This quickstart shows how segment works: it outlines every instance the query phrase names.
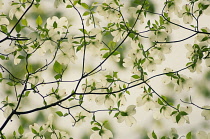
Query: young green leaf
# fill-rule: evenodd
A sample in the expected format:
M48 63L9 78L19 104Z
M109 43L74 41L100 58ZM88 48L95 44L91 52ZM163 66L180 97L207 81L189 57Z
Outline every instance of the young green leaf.
M53 66L54 71L57 73L62 73L62 69L63 69L61 64L58 62L56 60Z
M39 15L36 20L36 24L40 26L43 22L41 16Z
M24 128L20 125L18 129L18 133L22 135L24 132Z
M61 111L57 111L56 114L61 117L62 115L63 117L63 113Z

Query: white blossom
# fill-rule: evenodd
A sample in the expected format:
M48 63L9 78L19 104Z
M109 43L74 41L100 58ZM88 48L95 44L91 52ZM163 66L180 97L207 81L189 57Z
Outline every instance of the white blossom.
M201 114L205 119L206 120L210 120L210 111L208 110L203 110ZM210 106L203 106L203 108L208 109L210 109Z
M20 19L20 18L23 14L24 9L23 9L22 5L21 7L17 5L13 5L9 12L9 17L12 21L15 14L15 17L18 19Z
M210 139L210 133L206 133L205 131L200 131L196 133L196 135L197 139Z
M125 112L124 110L123 114L120 113L117 117L119 123L123 123L121 122L125 121L126 125L131 127L132 125L136 123L136 119L132 116L136 113L136 106L134 105L129 105L126 110Z
M0 25L9 25L9 20L6 17L0 15ZM1 3L0 4L1 5ZM0 8L0 9L2 9ZM0 1L1 2L1 1Z
M144 95L140 95L136 100L137 105L138 107L143 106L145 107L143 108L147 111L152 110L156 107L156 103L153 99L149 94L142 94Z

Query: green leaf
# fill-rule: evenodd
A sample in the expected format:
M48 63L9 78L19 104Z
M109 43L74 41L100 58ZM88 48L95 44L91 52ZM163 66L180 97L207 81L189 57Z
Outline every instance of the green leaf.
M192 135L190 131L186 136L186 139L192 139Z
M24 132L24 128L20 125L18 129L18 133L22 135Z
M8 82L6 83L10 86L14 86L14 83L12 82Z
M61 111L57 111L56 114L61 117L62 115L63 117L63 113Z
M111 79L110 78L106 79L108 82L114 82L114 79Z
M55 28L57 28L57 23L55 21L53 24L54 29Z
M63 69L61 64L58 62L56 60L53 66L54 71L57 73L62 73L62 69Z
M36 24L39 25L41 25L43 22L41 16L39 15L36 20Z
M141 77L137 75L133 75L131 76L135 79L139 79Z
M119 100L117 104L118 109L120 106L121 101Z
M209 39L209 37L207 36L205 37L200 41L205 41Z
M153 139L157 139L157 136L153 130L152 135Z
M67 5L66 8L72 8L74 6L71 5Z
M89 6L85 3L81 3L81 6L86 9L89 9Z
M189 114L184 111L180 111L182 112L179 112L181 116L184 116Z
M164 104L160 98L158 98L158 104L163 105L164 105Z
M104 54L103 57L104 58L106 58L111 54L108 52Z
M16 58L21 59L25 59L25 57L21 55L20 55Z
M201 31L207 33L207 30L205 29L201 29Z
M176 121L178 124L179 120L180 122L181 116L179 113L176 117Z
M101 129L97 127L93 127L92 129L93 131L97 131Z
M1 71L0 74L0 78L2 78L3 77Z
M16 32L19 33L20 32L22 28L20 24L16 24L18 25L15 27Z
M5 33L8 33L7 27L5 25L1 25L1 31Z
M120 112L121 116L128 116L127 112Z
M90 14L90 12L89 11L85 11L83 14L83 16L86 16Z
M34 129L33 128L31 129L32 133L37 134L39 133Z
M56 80L61 78L63 76L60 74L55 75L54 77Z
M177 111L173 111L171 114L171 116L177 113Z
M21 21L22 25L27 26L28 24L27 20L26 19L22 19Z

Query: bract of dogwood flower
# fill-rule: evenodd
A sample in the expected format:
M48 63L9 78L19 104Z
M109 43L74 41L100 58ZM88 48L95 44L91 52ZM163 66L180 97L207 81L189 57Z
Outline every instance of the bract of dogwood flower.
M116 31L111 32L112 36L114 37L113 40L115 42L119 42L123 37L124 39L127 34L124 30L118 29L114 30Z
M193 15L192 17L191 9L190 5L187 4L182 6L182 10L180 12L181 17L182 15L183 21L186 25L187 24L191 24L193 20Z
M171 117L172 108L168 106L161 106L161 108L156 109L153 111L153 115L154 119L158 120L162 118L163 116L167 119L170 119Z
M148 94L144 94L140 95L138 98L137 96L136 102L138 107L143 106L145 107L143 108L147 111L152 110L155 108L156 108L156 103L153 99L152 96L151 96Z
M1 10L4 4L2 1L3 0L0 0L0 8Z
M128 57L130 57L132 59L140 59L144 58L143 52L142 49L139 48L140 42L138 41L133 41L132 39L131 44L131 49L129 49L128 53Z
M36 32L31 32L30 35L29 33L27 37L31 40L29 41L36 41L34 40L40 41L40 37L38 33Z
M201 42L205 41L206 42L207 41L209 45L210 41L209 36L208 34L198 33L196 36L196 40L195 38L196 41ZM202 28L201 27L201 32L203 30L207 32L210 32L210 29L206 27Z
M179 6L181 2L181 0L170 0L169 2L168 0L166 7L165 5L165 10L171 17L172 13L173 13L178 16L181 15L179 13L180 9Z
M136 60L129 57L125 57L123 60L123 66L127 68L132 67L134 63L134 60Z
M150 54L153 55L154 60L155 58L156 63L161 64L162 62L163 60L164 62L165 58L164 54L167 54L171 52L171 45L170 45L163 43L158 43L155 47L150 50Z
M168 84L171 83L172 79L172 77L168 76L164 76L162 77L162 81L164 84ZM173 72L173 70L169 68L165 68L163 71L163 73L168 73Z
M125 106L125 105L127 101L125 94L121 94L123 95L117 97L117 102L120 101L120 106Z
M193 46L190 44L185 44L185 48L189 51L186 53L186 57L189 59L191 59L192 56L194 52Z
M200 131L196 133L196 135L197 139L210 139L210 133L206 133L205 131Z
M140 23L143 24L144 22L144 12L142 12L141 11L140 16L138 12L138 10L141 10L142 6L143 5L139 5L136 7L129 7L128 9L128 13L129 13L134 17L132 18L137 19L137 16L138 18L139 21L140 19ZM138 16L139 15L139 18Z
M61 30L59 29L50 29L48 33L49 37L53 40L57 40L56 41L60 39L61 37L61 35L59 31Z
M41 72L37 72L37 73L31 75L29 78L28 82L34 85L37 85L35 84L40 83L44 81L44 80L41 75Z
M52 17L47 19L47 23L46 28L49 29L48 35L54 40L56 40L60 39L63 34L66 30L66 28L63 28L68 26L68 19L66 17L62 17L59 19L58 17L54 16Z
M115 10L118 6L113 2L111 3L109 3L109 8L108 6L100 5L96 8L97 13L102 16L106 19L106 21L113 23L113 22L118 23L121 21L119 12L116 10Z
M160 31L156 31L152 32L151 33L150 37L149 37L152 42L165 42L168 36L166 32L162 31L158 30Z
M11 100L10 101L8 97L6 97L4 101L0 102L5 106L4 109L4 113L3 114L6 119L9 115L10 115L12 111L15 107L17 103Z
M201 113L201 114L205 119L206 120L210 120L210 111L208 110L203 110ZM208 109L210 109L210 106L203 106L203 108Z
M104 46L101 40L102 40L102 35L101 30L97 28L92 28L94 29L91 29L89 33L91 35L89 36L94 36L94 39L88 39L87 37L86 41L90 43L87 45L87 47L91 52L94 52L93 55L97 56L101 53L100 50Z
M172 23L169 23L171 22L166 22L164 25L166 32L170 34L171 32L172 34L172 29L178 29L179 27L173 24L171 24L174 23L179 24L179 20L173 19L171 20Z
M201 67L202 60L198 60L196 63L195 67L193 68L191 65L188 69L191 71L189 72L194 72L201 73L202 71L202 65Z
M47 53L48 52L52 53L53 52L56 50L56 43L50 40L45 40L47 41L43 41L45 42L41 45L43 46L38 49L39 53L39 54L43 55Z
M47 24L46 28L49 29L53 29L51 28L56 29L54 28L62 29L65 25L67 28L68 24L68 19L66 17L62 17L59 19L58 17L54 16L52 17L47 19Z
M123 123L121 122L125 121L126 125L130 127L134 124L136 123L136 119L132 116L136 113L136 106L134 105L129 105L126 110L127 111L121 112L120 113L117 117L119 123Z
M156 70L156 66L157 62L153 59L149 58L145 58L145 61L142 65L143 68L149 70L147 71L152 72Z
M94 131L94 132L95 133L91 134L90 139L108 139L113 138L113 135L111 131L105 128L102 128L102 129Z
M100 19L95 16L94 17L90 16L86 19L86 26L95 25L100 26L100 24L98 24L102 21Z
M21 54L18 52L16 52L16 55L14 57L14 64L16 65L20 63L21 61L21 59L17 57Z
M0 14L0 25L9 25L9 21L5 16L1 16Z
M114 97L112 95L108 95L104 96L105 95L99 95L101 96L97 96L95 100L96 104L100 105L104 104L106 107L107 108L112 108L114 105Z
M13 109L11 108L13 107L7 106L6 106L4 110L4 113L3 114L6 119L10 114L11 114Z
M102 39L102 30L98 28L95 28L91 29L89 33L91 37L92 36L95 36L95 39L99 41L103 40Z
M13 19L14 16L18 19L23 15L24 9L22 6L16 5L12 5L12 8L10 9L9 13L9 17L12 21ZM12 2L10 3L12 4Z
M61 64L68 65L70 61L71 61L73 64L76 59L77 58L75 54L75 51L71 43L65 42L64 42L60 44L61 54L58 55L58 57L57 61Z
M193 87L193 81L191 77L188 77L184 75L181 75L181 78L177 80L178 79L173 79L172 82L174 85L174 91L178 93L179 93L183 90L188 91Z
M210 58L206 58L205 61L206 66L209 67L210 67Z
M16 51L17 47L13 46L15 47L12 47L5 49L4 50L5 53L11 53L15 51Z
M101 47L102 49L104 45L101 41L97 40L90 40L90 42L87 46L87 48L90 52L94 52L92 54L95 56L103 55L100 50Z

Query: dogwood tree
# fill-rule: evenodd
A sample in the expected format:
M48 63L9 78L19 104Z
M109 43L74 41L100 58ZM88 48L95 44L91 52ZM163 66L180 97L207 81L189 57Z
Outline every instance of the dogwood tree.
M176 138L195 138L206 139L210 138L210 133L203 127L197 128L200 123L210 119L210 109L208 88L205 89L207 93L192 93L198 85L196 78L203 76L202 72L210 67L210 41L208 23L210 11L210 0L170 0L160 1L142 0L106 0L102 1L98 0L85 1L81 0L57 0L53 1L35 0L16 0L12 1L0 0L0 75L1 90L0 95L0 110L1 114L0 127L0 138L52 138L64 139L77 138L70 132L76 128L83 137L94 139L108 139L117 137L117 129L112 128L113 124L119 124L119 126L128 126L130 130L134 127L138 128L144 116L153 121L149 124L141 125L141 131L135 133L141 138L161 139ZM88 132L80 130L80 126L88 126ZM153 127L158 124L163 130ZM200 122L196 122L190 119L200 119ZM65 127L72 124L72 129ZM60 124L63 118L65 124ZM186 129L179 132L182 128Z

